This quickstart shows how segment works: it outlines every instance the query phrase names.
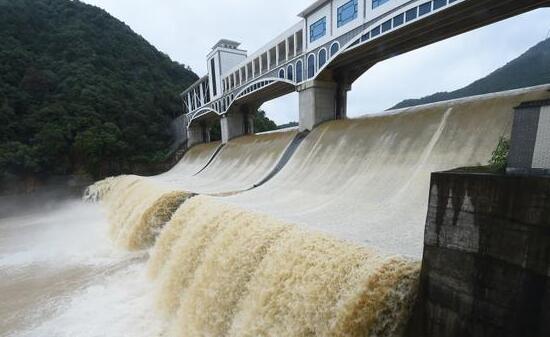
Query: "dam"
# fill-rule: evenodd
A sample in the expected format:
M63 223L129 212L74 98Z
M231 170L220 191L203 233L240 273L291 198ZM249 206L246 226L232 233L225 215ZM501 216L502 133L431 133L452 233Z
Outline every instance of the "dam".
M305 136L284 166L261 186L253 187L274 169L298 134L293 130L236 138L220 148L219 142L193 147L173 170L155 177L125 176L107 179L89 188L88 196L101 202L108 211L111 238L125 249L136 250L152 247L148 264L148 275L155 287L157 309L166 317L170 317L175 335L228 336L430 336L435 334L414 333L411 327L421 321L432 324L427 317L418 318L416 298L428 298L425 303L435 303L439 300L419 291L420 263L424 251L425 222L436 221L426 217L431 172L486 164L500 139L511 135L515 109L523 102L546 101L550 98L550 87L546 85L390 111L380 115L324 123ZM225 167L231 167L235 179L230 185L223 181L229 177Z
M221 39L207 56L208 73L181 94L184 115L176 120L185 131L185 155L172 169L154 176L124 175L103 179L86 188L82 202L72 201L61 206L70 212L53 212L0 220L0 271L10 277L0 279L0 288L17 295L0 298L1 325L13 337L95 337L99 336L162 337L467 337L544 337L550 332L550 221L550 182L545 170L550 168L550 84L457 99L349 118L346 113L346 96L354 81L378 61L549 4L546 0L332 0L318 0L299 14L300 22L249 56L235 41ZM296 91L299 96L299 127L255 134L252 116L263 102ZM501 142L511 138L512 171L520 176L485 171ZM218 122L223 139L211 142L210 130ZM28 236L38 238L36 246L21 239ZM46 275L37 281L34 274Z

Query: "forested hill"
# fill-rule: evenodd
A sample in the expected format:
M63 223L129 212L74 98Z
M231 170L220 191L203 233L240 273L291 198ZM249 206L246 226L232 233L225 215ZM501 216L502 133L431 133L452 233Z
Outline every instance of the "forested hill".
M124 24L101 9L77 1L61 0L0 0L0 177L8 175L64 174L82 172L97 174L117 171L132 164L159 161L165 156L170 143L169 122L182 110L178 94L196 80L197 76L183 65L173 62Z
M400 108L424 104L465 97L526 87L550 83L550 38L534 46L522 55L484 78L476 81L469 85L461 89L451 92L442 92L419 99L411 99L403 101L391 109Z

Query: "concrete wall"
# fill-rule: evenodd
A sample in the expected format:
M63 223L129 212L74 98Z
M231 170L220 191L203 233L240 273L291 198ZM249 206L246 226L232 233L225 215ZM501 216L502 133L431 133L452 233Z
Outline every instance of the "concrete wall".
M197 144L206 143L208 142L208 139L205 139L205 126L201 125L194 125L196 126L192 126L188 127L187 132L188 143L188 147L190 147Z
M435 173L432 176L430 197L426 227L420 299L409 335L429 337L465 337L470 336L497 337L535 337L550 336L550 177L538 176L509 176L484 174Z
M245 135L245 125L244 114L240 112L235 112L233 113L229 113L223 116L220 121L221 125L222 143L227 144L229 140L241 136Z
M330 2L329 2L312 13L306 18L306 33L305 33L307 50L318 47L332 39L332 32L331 25L332 21L331 10ZM324 17L326 17L327 26L327 30L326 35L319 39L313 42L310 41L310 30L311 26L318 21Z
M182 115L171 122L171 131L173 139L172 144L170 148L173 152L187 141L187 124L186 115Z

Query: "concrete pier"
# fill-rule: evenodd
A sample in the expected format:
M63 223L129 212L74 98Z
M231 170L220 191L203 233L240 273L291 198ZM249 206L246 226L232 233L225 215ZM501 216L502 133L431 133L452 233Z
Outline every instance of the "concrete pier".
M342 85L332 81L323 81L317 80L315 81L307 82L298 86L299 100L299 119L300 131L311 130L316 126L323 122L338 119L342 119L346 117L347 98L347 93L351 88L350 86Z
M242 107L233 109L226 114L222 116L220 121L221 127L222 143L225 144L234 138L249 134L254 134L254 113L251 108L244 106Z
M196 124L198 125L189 126L187 130L187 137L188 147L199 144L204 143L210 143L210 127L206 123Z

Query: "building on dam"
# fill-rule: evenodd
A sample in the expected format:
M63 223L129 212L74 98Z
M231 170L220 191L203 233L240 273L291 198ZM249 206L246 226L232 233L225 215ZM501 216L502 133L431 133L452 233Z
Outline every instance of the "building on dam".
M208 73L181 94L184 108L184 117L178 120L185 125L184 135L187 139L188 146L209 141L209 128L216 123L221 123L222 140L225 144L229 139L254 132L253 115L262 104L272 99L294 92L299 92L299 122L301 130L310 130L323 121L346 118L347 93L355 80L377 63L392 57L497 21L550 4L549 0L353 0L318 0L298 14L300 20L294 25L253 53L241 49L239 42L223 39L216 43L206 57Z

